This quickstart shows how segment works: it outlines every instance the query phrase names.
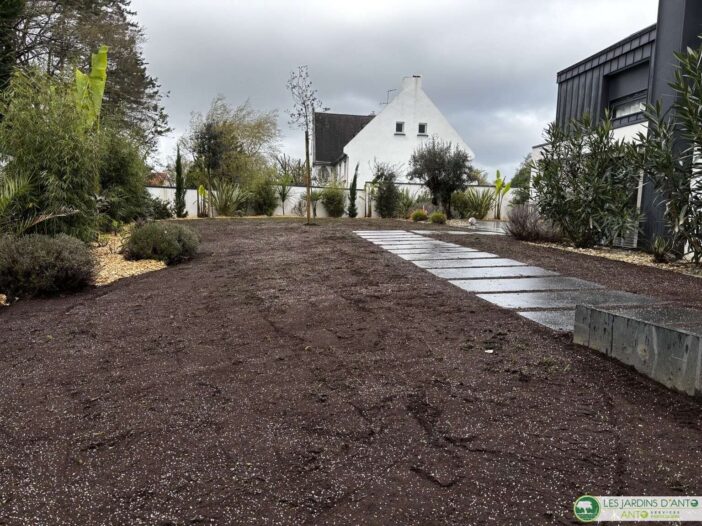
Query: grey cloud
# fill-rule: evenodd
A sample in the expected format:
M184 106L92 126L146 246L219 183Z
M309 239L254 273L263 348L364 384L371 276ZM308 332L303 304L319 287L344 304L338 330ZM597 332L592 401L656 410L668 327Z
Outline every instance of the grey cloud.
M468 0L414 1L410 0L310 1L136 0L132 2L147 33L146 58L170 95L166 103L176 133L162 142L162 158L171 153L177 135L186 131L191 111L204 111L215 94L222 93L235 105L248 99L259 109L279 109L284 149L298 157L304 151L300 133L288 127L285 112L291 102L284 86L291 70L300 64L307 64L324 104L339 112L364 113L381 110L388 89L398 87L403 75L423 73L425 90L475 151L477 165L511 173L533 144L540 142L542 129L555 115L556 71L655 21L657 0Z

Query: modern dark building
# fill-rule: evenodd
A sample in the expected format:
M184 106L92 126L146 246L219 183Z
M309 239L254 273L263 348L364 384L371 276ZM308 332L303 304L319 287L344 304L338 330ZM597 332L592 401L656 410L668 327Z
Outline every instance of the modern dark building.
M676 63L674 54L690 47L698 48L702 42L699 37L702 33L702 0L660 0L657 23L639 31L595 54L557 73L558 95L556 122L561 126L565 126L573 119L588 113L594 118L603 118L606 110L610 110L617 138L632 139L638 132L646 130L646 120L643 112L645 103L661 102L665 111L674 103L674 94L669 85L673 79ZM641 235L634 235L622 244L646 246L655 235L666 234L662 206L650 181L642 181L640 187L631 191L637 194L637 202L644 217L641 227Z

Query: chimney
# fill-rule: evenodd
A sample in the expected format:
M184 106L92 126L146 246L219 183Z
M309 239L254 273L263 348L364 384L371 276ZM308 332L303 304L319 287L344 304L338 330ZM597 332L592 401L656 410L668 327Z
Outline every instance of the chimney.
M412 76L403 78L402 87L402 91L406 91L411 89L416 90L421 89L422 85L422 75L414 75Z

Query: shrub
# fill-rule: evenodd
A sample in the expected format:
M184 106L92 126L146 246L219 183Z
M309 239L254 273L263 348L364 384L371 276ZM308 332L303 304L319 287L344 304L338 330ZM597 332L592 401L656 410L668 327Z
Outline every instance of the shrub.
M428 215L426 211L423 209L418 209L413 212L412 213L410 217L412 221L417 222L421 221L425 221L428 219Z
M396 183L397 174L394 168L389 165L380 163L376 163L375 168L375 174L373 182L376 186L376 192L375 197L376 209L382 218L391 218L396 216L397 211L400 198L400 193Z
M13 206L12 214L8 221L11 226L0 225L0 231L20 230L12 224L29 224L34 232L48 234L66 233L88 241L95 238L97 224L95 198L98 188L99 143L97 135L76 107L75 89L72 83L42 73L38 70L22 71L18 69L10 85L0 96L0 145L0 164L3 172L0 181L26 182L26 190ZM52 219L39 221L49 215Z
M88 246L76 238L63 234L53 237L34 234L22 237L0 236L0 292L6 295L10 301L17 297L24 298L76 291L93 283L95 275L96 261Z
M135 228L125 243L124 254L127 259L135 260L148 259L160 260L170 265L192 258L197 252L199 244L199 236L192 230L178 223L166 222L150 222Z
M234 216L239 211L246 207L246 204L249 197L248 193L244 191L236 184L230 181L224 180L220 180L214 184L213 191L210 198L211 204L218 215L225 216Z
M675 94L671 110L664 112L659 101L655 106L647 107L646 116L648 123L645 133L640 132L628 148L636 173L641 170L656 189L658 206L664 207L664 217L670 239L670 256L679 257L687 255L697 264L702 263L702 179L700 175L700 145L702 141L700 130L700 116L702 112L702 48L698 47L694 49L688 47L685 52L676 55L676 68L673 81L670 85Z
M466 219L471 217L469 210L468 198L465 191L460 191L454 193L451 198L452 209L455 214L461 219Z
M482 220L486 218L494 206L496 198L494 193L489 191L476 189L477 188L469 188L465 193L467 202L466 217L472 217L479 220Z
M653 238L653 240L650 245L650 250L653 256L654 261L660 263L664 263L668 262L668 260L672 244L664 237L658 235Z
M411 211L416 205L416 201L409 190L410 189L405 188L400 191L399 196L397 207L397 212L398 216L404 219L408 218Z
M160 220L169 219L173 217L173 211L171 206L168 202L155 197L151 197L150 195L148 196L149 208L147 218L156 220Z
M343 216L346 202L346 196L343 188L334 184L330 184L321 191L321 201L328 215L333 218L339 218Z
M506 228L507 233L517 239L525 241L542 241L555 242L560 241L561 236L557 228L548 221L541 218L537 211L533 208L527 205L520 205L512 208L510 211Z
M261 215L272 216L278 204L278 198L276 188L273 183L269 178L262 178L254 183L251 195L251 204L256 215Z
M101 213L109 215L113 219L126 223L149 217L152 213L153 204L146 194L145 185L149 169L145 161L145 156L142 151L143 147L134 139L125 134L114 129L108 125L103 127L102 133L100 163L99 167L101 195L110 205L105 209L100 209Z
M542 158L536 163L537 173L533 179L534 201L541 215L558 226L565 236L578 247L588 247L598 243L610 243L638 226L639 216L633 194L639 183L640 173L625 156L626 148L623 142L614 140L611 118L607 117L594 127L589 116L585 115L582 119L573 120L564 130L553 123L546 130L546 145L542 151Z
M429 217L429 221L434 224L445 224L447 219L446 220L446 215L442 212L438 211L434 211Z

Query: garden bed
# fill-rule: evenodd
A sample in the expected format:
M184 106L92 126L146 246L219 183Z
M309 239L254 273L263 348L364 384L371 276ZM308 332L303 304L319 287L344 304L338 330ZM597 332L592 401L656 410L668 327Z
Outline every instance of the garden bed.
M572 521L572 502L583 493L685 495L702 491L698 449L702 439L702 405L698 401L673 393L599 354L576 347L565 338L475 297L352 234L354 229L409 229L406 221L317 219L320 226L308 229L298 220L242 220L192 221L203 237L199 256L192 261L71 296L21 302L0 313L4 342L0 355L3 428L0 439L0 524L57 523L199 524L320 523L351 524L474 524L479 522L561 524ZM541 258L550 267L573 276L604 265L603 277L617 270L638 269L639 287L654 295L664 275L671 278L670 295L698 294L695 277L516 242L499 236L445 236L460 243L528 262ZM450 227L415 225L413 229L443 230Z
M130 261L125 259L120 252L123 241L122 237L117 235L101 235L99 243L95 245L93 249L98 261L98 269L96 281L96 286L102 286L107 285L124 278L135 276L148 272L164 269L167 266L162 261L148 260Z
M585 249L574 247L556 243L531 243L537 246L542 246L586 255L593 256L640 265L652 267L662 270L666 270L680 273L702 278L702 265L698 265L685 261L679 261L668 263L661 263L654 261L652 255L641 251L603 247L596 247Z

